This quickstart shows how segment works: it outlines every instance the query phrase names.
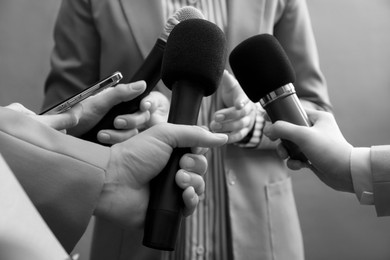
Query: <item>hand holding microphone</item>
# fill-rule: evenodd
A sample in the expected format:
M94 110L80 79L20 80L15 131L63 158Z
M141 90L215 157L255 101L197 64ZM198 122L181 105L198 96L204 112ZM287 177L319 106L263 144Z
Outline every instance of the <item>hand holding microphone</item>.
M153 90L160 78L161 64L164 51L167 40L173 28L182 21L189 19L204 19L203 14L195 8L191 7L183 7L176 12L173 16L169 18L162 33L156 42L154 46L142 65L131 78L130 82L144 80L147 86L144 92L136 98L130 101L123 102L115 106L87 133L81 136L82 139L98 143L97 135L100 130L109 129L115 129L114 122L115 118L120 115L136 113L139 109L140 103L144 97L145 97Z
M254 102L259 102L263 106L272 122L280 120L286 121L297 125L306 126L311 125L305 112L296 94L292 83L295 81L295 73L289 60L286 54L274 36L267 34L262 34L251 37L241 43L234 49L230 55L229 60L231 67L238 81L250 99ZM305 162L308 161L306 157L300 150L298 146L290 141L286 140L282 140L291 158Z
M264 132L271 140L275 140L281 138L285 140L289 140L298 145L302 151L306 154L312 165L311 170L326 184L336 190L354 192L350 167L351 152L353 147L344 137L340 130L334 117L330 112L318 111L310 109L307 113L314 126L308 127L300 126L283 121L279 121L265 127ZM289 158L286 165L293 170L298 170L305 166L301 161L297 161ZM286 152L281 145L277 150L283 159L287 159Z
M226 40L222 31L214 24L202 19L190 19L180 23L173 29L167 42L162 65L162 79L166 86L172 90L172 100L168 119L168 123L191 125L196 125L201 102L203 97L213 94L219 85L224 69L226 58ZM145 224L143 245L162 250L174 250L182 216L182 207L181 192L173 179L178 169L178 162L182 155L188 152L190 148L175 148L165 168L151 183L151 194Z

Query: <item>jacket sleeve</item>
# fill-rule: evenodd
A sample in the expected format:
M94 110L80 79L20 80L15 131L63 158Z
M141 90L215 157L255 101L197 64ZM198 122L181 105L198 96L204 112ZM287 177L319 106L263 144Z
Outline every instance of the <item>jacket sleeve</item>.
M75 138L64 134L40 123L22 114L6 108L0 108L0 151L17 178L44 219L67 251L71 251L84 232L94 211L104 183L106 169L110 154L109 148Z
M89 85L99 80L100 58L100 41L99 34L94 25L90 4L87 0L69 0L62 1L54 28L54 47L51 56L51 70L45 83L45 97L43 107L44 109L56 103L65 99L74 94L79 92L84 89Z
M283 47L292 63L296 74L296 80L294 83L298 96L302 101L304 106L310 106L316 109L331 111L331 106L328 95L327 86L324 77L320 69L319 57L307 5L305 0L291 0L285 2L285 10L279 20L275 25L274 34Z
M371 162L371 166L373 185L374 202L378 216L390 216L390 145L386 145L382 146L373 146L371 149L371 154L370 158Z

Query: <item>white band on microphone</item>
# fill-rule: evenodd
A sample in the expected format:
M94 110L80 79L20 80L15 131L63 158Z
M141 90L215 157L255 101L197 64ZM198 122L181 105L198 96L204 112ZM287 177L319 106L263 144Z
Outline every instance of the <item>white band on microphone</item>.
M268 104L280 98L293 94L297 93L296 92L294 87L293 84L289 83L267 94L267 95L260 99L260 103L262 106L263 107L267 106Z

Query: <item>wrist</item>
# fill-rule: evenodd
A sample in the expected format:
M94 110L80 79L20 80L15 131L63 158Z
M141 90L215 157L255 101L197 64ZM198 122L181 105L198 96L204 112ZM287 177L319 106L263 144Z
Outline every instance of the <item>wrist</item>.
M254 118L252 127L246 137L245 137L240 141L236 143L234 143L240 147L249 148L257 148L259 145L263 136L263 130L265 123L265 121L264 116L265 112L262 108L259 103L256 103L255 118Z
M370 158L370 148L362 148L353 148L351 154L351 159L350 163L352 179L355 193L359 201L363 204L373 204L372 190L373 192L373 183L371 171ZM371 196L368 195L371 194Z
M94 212L94 215L105 218L109 218L110 212L114 207L115 200L115 196L120 188L121 183L119 179L119 174L121 167L120 160L121 162L121 153L118 149L118 145L113 145L110 149L110 156L108 164L105 173L104 180L101 192L99 196L97 205Z
M351 172L351 163L350 163L353 146L348 143L348 144L344 149L347 151L344 153L340 153L340 155L345 154L346 156L345 158L342 156L339 157L340 163L340 170L335 174L339 175L339 182L339 188L338 190L347 192L354 193L354 189L352 177Z
M117 144L111 147L111 154L110 161L108 165L102 190L100 194L96 208L95 207L94 215L98 217L103 218L111 222L124 227L138 228L142 227L144 220L148 204L149 190L147 185L140 185L138 180L136 180L132 171L132 163L130 158L133 158L129 150L126 150L121 144Z

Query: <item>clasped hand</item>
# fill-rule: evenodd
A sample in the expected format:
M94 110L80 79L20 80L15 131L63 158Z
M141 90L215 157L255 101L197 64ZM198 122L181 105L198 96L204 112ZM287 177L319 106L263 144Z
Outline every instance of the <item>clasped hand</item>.
M223 102L226 108L216 111L213 119L210 125L210 130L214 132L225 133L228 135L228 143L233 143L241 141L252 129L254 125L256 116L256 105L248 98L236 79L225 69L219 89Z

